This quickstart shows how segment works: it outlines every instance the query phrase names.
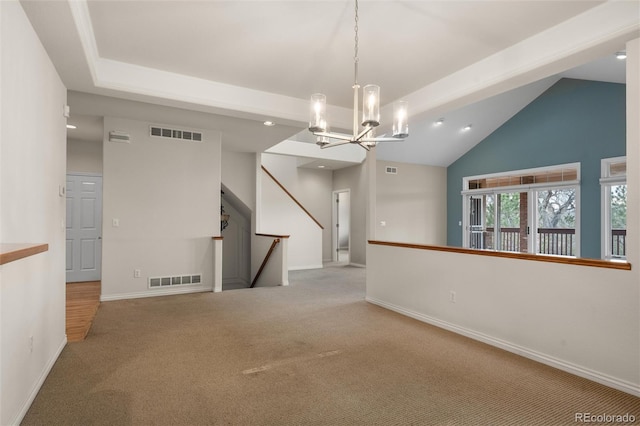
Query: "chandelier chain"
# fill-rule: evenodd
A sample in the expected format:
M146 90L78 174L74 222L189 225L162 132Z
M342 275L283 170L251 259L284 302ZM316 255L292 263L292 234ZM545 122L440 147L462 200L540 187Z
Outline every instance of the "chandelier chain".
M358 33L359 28L358 25L358 0L355 0L355 20L354 31L355 35L354 40L354 84L355 87L358 83L358 61L359 63L358 54L358 44L359 40Z

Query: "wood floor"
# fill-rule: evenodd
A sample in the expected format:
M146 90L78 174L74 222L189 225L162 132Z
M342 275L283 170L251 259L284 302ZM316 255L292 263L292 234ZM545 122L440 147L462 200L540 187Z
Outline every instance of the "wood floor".
M66 332L68 342L78 342L84 340L90 328L100 303L101 281L88 282L66 283Z

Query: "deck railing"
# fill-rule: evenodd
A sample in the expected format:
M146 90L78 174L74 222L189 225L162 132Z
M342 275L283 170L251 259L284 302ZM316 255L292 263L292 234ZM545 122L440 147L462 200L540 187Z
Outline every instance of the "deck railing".
M626 229L612 229L612 236L611 243L612 253L611 253L613 257L626 257Z
M538 228L537 253L542 254L546 254L568 256L575 256L575 229L565 228ZM500 251L521 252L520 245L520 228L500 228ZM626 229L613 229L611 237L611 253L612 257L626 257ZM484 244L483 249L495 250L495 229L489 226L483 234Z
M538 228L538 253L543 254L547 254L569 256L575 256L575 244L574 239L575 233L575 229L565 228Z

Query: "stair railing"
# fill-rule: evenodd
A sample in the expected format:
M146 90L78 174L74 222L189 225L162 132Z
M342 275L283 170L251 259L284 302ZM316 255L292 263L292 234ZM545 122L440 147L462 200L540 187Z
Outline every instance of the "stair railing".
M250 286L250 288L254 288L254 287L260 276L268 261L276 247L280 242L280 238L275 238L272 243L258 271Z

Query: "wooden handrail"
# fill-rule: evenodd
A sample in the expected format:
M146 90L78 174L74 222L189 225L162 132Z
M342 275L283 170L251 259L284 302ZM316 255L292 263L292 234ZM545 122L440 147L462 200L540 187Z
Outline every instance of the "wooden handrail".
M0 246L0 265L2 265L43 252L48 251L48 244L39 244L17 243L13 244L11 243L2 243Z
M631 264L627 262L616 262L598 259L576 258L571 257L555 256L521 253L495 251L471 249L456 247L414 244L369 240L368 244L416 249L449 252L476 255L507 258L524 260L546 262L595 267L623 270L631 270Z
M325 229L315 217L294 197L264 166L261 166L265 173L288 195L306 214L322 229Z
M250 286L250 288L254 288L255 285L263 270L266 265L276 246L280 241L280 239L279 238L275 238L272 243L259 269L257 273Z
M291 236L287 235L267 234L261 233L257 233L254 235L259 236L267 237L280 238L288 238Z

